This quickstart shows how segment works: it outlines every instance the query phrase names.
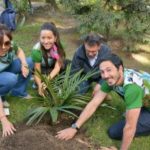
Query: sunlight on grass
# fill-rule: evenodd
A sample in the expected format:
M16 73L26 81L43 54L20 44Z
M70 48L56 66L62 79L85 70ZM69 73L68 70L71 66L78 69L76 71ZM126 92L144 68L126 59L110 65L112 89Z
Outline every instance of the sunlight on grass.
M64 29L72 29L74 27L72 26L73 25L69 26L57 25L57 28Z
M143 54L141 53L139 54L132 54L132 56L134 59L142 64L149 65L150 63L150 56L144 53Z
M39 18L34 19L34 21L40 23L44 23L48 21L49 20L47 20L44 18L39 17ZM49 17L49 19L50 19L50 18Z
M136 49L140 49L146 52L150 52L150 45L146 44L136 44Z

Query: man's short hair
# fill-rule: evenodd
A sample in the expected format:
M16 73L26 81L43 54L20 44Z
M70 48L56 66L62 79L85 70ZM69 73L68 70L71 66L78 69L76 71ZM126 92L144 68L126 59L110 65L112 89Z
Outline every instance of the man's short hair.
M94 33L92 33L88 34L84 39L84 42L88 44L90 46L98 45L99 46L103 41L103 37L98 34Z
M123 68L124 68L122 59L117 55L112 53L111 53L107 55L104 56L106 57L103 57L100 63L100 64L105 61L109 61L113 63L118 70L121 65Z

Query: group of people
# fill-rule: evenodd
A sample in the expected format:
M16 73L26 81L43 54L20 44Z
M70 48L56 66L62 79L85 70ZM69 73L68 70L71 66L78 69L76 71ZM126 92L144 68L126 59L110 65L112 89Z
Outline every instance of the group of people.
M44 23L41 28L40 32L39 41L40 42L36 43L31 52L31 56L27 58L26 59L25 53L13 40L11 31L4 25L0 23L0 120L2 124L2 128L3 134L4 137L13 134L16 130L12 123L7 118L3 108L6 106L8 107L9 103L6 100L6 96L8 93L12 96L15 96L20 97L24 99L29 99L33 97L31 95L27 93L27 87L30 79L34 71L38 71L47 74L47 76L51 79L52 79L57 75L58 75L60 71L64 70L65 64L65 53L62 45L60 41L59 34L55 24L51 23ZM41 79L35 73L34 76L34 81L36 86L38 90L38 94L43 97L42 83Z
M80 84L79 89L80 94L86 93L92 82L96 82L93 92L93 97L82 112L76 122L72 124L69 128L59 131L55 137L61 140L68 140L74 137L78 130L80 129L84 122L89 119L99 106L105 99L108 93L113 90L119 94L124 100L126 108L125 117L124 119L112 125L108 131L109 138L122 140L121 150L127 150L135 136L146 135L150 134L150 106L145 104L144 97L149 94L149 90L145 83L145 78L143 78L143 73L136 70L124 68L123 62L120 57L112 53L110 48L105 44L104 44L101 36L95 33L91 33L86 36L82 45L75 52L72 62L72 71L76 72L83 69L83 75L93 70L98 71L100 73L95 75L88 80ZM5 100L5 96L9 93L14 96L18 96L24 98L32 98L26 91L28 82L30 79L33 70L37 70L48 75L50 80L57 76L61 71L65 69L65 53L61 43L58 31L56 27L53 23L44 23L41 28L40 32L39 41L33 48L31 53L31 57L26 58L24 52L12 39L11 33L5 25L0 25L0 94L1 98L0 103L0 120L2 124L3 136L12 135L16 130L12 123L7 118L4 112L3 108ZM35 86L37 87L39 95L43 96L42 80L35 74L34 75ZM146 82L150 82L148 78Z

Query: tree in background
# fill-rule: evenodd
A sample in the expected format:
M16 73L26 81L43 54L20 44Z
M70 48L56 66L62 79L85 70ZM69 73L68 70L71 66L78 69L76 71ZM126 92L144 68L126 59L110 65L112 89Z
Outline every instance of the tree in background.
M56 0L45 0L46 2L47 3L51 5L51 6L54 10L58 10L58 6L57 5Z
M107 39L109 39L110 35L119 34L121 30L121 32L126 44L126 50L131 51L133 50L134 42L143 41L141 42L145 41L145 35L149 33L148 32L150 28L150 2L147 0L94 0L60 0L62 4L68 8L68 6L72 14L76 15L80 21L80 26L79 28L81 33L86 33L92 31L98 32L104 34ZM116 31L119 31L119 32L116 33Z

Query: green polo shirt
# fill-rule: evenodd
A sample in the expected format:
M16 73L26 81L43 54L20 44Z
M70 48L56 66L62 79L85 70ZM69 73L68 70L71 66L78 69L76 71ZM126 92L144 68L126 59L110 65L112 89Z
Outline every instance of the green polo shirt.
M106 93L108 93L113 90L114 91L118 93L118 94L122 96L126 106L126 109L130 109L139 108L143 106L150 110L150 99L149 101L150 93L150 74L142 71L139 71L131 69L124 69L124 80L123 85L119 86L109 86L106 81L102 83L101 88L102 91Z
M126 107L126 109L130 109L139 108L143 106L143 102L142 101L144 97L144 90L139 86L135 84L131 84L127 85L123 87L124 93L124 100ZM105 82L104 82L101 87L101 90L106 93L110 92L110 91L114 89L112 88Z

